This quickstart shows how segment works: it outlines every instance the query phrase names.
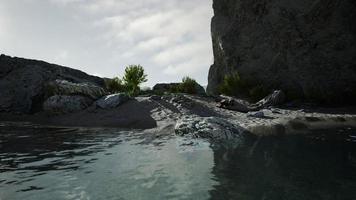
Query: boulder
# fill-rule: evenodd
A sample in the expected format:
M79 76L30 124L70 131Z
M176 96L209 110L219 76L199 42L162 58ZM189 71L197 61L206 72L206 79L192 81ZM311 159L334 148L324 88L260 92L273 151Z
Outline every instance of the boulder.
M213 0L214 17L212 19L211 30L214 58L214 64L210 67L207 92L213 94L219 94L219 85L223 82L226 75L238 72L242 80L245 80L252 84L251 89L262 84L266 91L277 87L285 92L289 99L304 99L320 103L345 104L356 104L356 46L356 4L354 0L345 0L341 1L329 0L322 1L308 0L299 1L293 0L262 0L258 1L244 0Z
M56 80L49 83L48 82L47 88L47 92L52 94L49 95L79 95L89 97L94 100L98 99L106 94L105 90L103 88L91 83L86 82L84 83L74 83L64 80Z
M96 101L96 104L99 108L106 109L114 108L124 103L129 100L129 96L124 93L117 93L119 94L114 94L105 96L100 99Z
M0 58L0 112L34 113L42 110L43 103L46 99L46 85L50 82L54 81L58 79L65 80L75 83L89 83L101 87L105 87L104 80L98 77L91 76L81 71L53 64L51 64L41 61L12 57L1 55Z
M79 96L66 96L56 95L49 98L44 102L43 106L43 110L50 113L58 113L62 114L67 113L71 113L83 110L88 107L93 103L93 100L87 97Z
M196 138L205 138L214 141L241 140L243 136L241 135L246 131L242 128L229 122L224 119L216 117L206 117L190 116L186 116L178 121L175 127L175 133L181 136L185 135L189 135Z

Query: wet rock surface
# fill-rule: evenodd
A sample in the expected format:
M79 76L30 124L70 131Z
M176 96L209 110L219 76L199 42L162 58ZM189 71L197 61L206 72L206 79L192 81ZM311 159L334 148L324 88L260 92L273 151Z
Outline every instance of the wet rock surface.
M190 135L190 136L209 139L213 141L224 141L238 139L242 139L243 135L244 129L225 120L221 118L215 117L209 117L189 116L185 116L176 123L175 129L175 133L182 136L186 135Z
M101 98L95 102L97 107L104 109L107 109L114 108L128 101L129 100L129 96L124 93L119 93L117 94L113 94L105 96Z

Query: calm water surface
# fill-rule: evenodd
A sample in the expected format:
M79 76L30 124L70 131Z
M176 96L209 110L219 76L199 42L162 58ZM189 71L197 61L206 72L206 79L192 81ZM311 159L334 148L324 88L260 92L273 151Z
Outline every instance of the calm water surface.
M308 199L312 200L323 199L356 199L356 131L348 129L321 131L311 136L284 136L247 139L245 144L235 148L219 145L214 145L205 140L176 137L173 133L153 134L148 135L142 131L131 131L110 129L50 128L27 125L0 124L0 200L17 199L45 200L68 199L219 199L263 200Z

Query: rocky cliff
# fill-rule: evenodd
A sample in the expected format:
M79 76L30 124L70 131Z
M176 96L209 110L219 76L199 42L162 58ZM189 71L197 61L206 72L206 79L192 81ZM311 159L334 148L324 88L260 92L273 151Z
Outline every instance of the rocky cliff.
M81 71L53 64L46 63L46 62L13 57L2 55L0 57L0 112L34 113L42 109L42 104L45 99L46 87L49 83L58 79L69 81L73 83L87 83L101 87L104 87L104 80L101 78L89 75Z
M356 30L356 0L298 0L213 0L214 15L211 26L214 55L214 64L210 67L208 90L209 94L217 94L221 83L226 75L238 72L241 78L251 83L249 87L262 85L264 90L283 89L290 99L301 98L322 103L342 104L347 103L356 104Z

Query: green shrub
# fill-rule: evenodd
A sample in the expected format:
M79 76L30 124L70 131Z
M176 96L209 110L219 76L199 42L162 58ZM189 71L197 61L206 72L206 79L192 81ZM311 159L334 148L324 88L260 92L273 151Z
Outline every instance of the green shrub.
M198 83L193 79L187 76L182 79L182 83L178 86L177 91L178 89L178 92L190 94L196 94L197 92L197 85Z
M234 74L228 75L225 76L223 81L219 88L219 92L222 94L230 96L234 96L240 98L244 98L246 99L254 102L259 100L263 98L268 95L270 91L263 85L261 84L256 83L252 78L246 77L244 78L240 77L239 73L235 72Z
M136 96L139 94L140 90L140 84L145 82L147 81L146 77L148 76L144 73L144 70L142 66L140 65L129 65L125 70L125 74L123 78L127 91L130 96Z
M270 93L261 85L257 85L259 86L256 86L249 90L249 96L250 100L253 100L251 101L256 102L267 96Z
M246 84L241 80L239 73L236 72L230 75L226 75L219 89L220 93L230 96L240 96L245 94L246 93L245 86L246 88Z
M109 79L105 81L107 91L112 94L114 93L125 92L125 86L122 81L119 77L114 77L113 79Z
M181 85L181 84L177 85L174 85L170 86L168 92L171 93L180 93L181 91L181 87L180 89Z

